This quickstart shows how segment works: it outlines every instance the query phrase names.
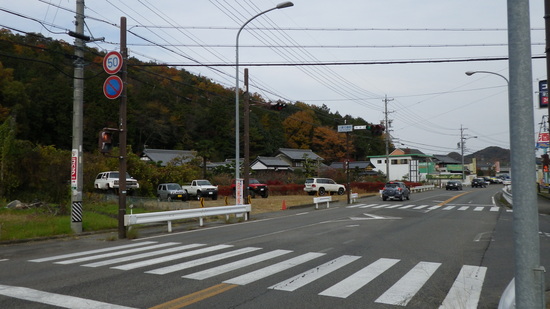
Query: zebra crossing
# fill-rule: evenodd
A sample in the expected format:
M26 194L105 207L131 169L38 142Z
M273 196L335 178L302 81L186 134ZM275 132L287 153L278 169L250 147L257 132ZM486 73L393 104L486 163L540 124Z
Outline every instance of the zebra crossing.
M393 203L391 204L357 204L346 206L346 208L358 208L365 209L363 208L382 209L380 208L389 209L402 209L416 210L431 211L435 210L450 211L452 210L457 211L468 211L481 212L483 211L496 212L500 211L500 207L492 205L435 205L425 204L420 205L410 204L397 204ZM512 212L512 209L506 209L507 212Z
M293 292L307 285L322 279L335 272L346 273L347 277L336 282L331 282L329 287L317 292L320 296L345 299L363 289L368 289L369 284L386 273L400 269L403 273L402 277L374 300L375 303L404 306L419 292L439 269L442 263L430 261L420 261L410 269L404 266L399 266L402 260L394 258L381 258L371 261L366 257L351 255L344 255L334 258L327 258L327 253L317 252L298 253L291 250L278 249L274 250L267 250L257 247L248 247L236 248L232 245L221 244L211 245L200 243L183 244L176 242L159 243L155 241L143 241L131 244L33 259L28 261L34 263L51 263L61 265L77 264L81 267L107 267L111 269L124 271L139 270L147 274L160 276L174 273L184 280L202 280L237 271L245 272L223 282L223 283L243 286L261 280L303 264L313 266L304 268L310 270L294 275L276 284L266 287L267 289L288 292ZM487 268L478 266L463 265L439 308L476 308L479 300ZM225 263L200 270L192 269L198 266L202 266L221 261ZM257 269L253 269L254 264L267 263L271 265Z

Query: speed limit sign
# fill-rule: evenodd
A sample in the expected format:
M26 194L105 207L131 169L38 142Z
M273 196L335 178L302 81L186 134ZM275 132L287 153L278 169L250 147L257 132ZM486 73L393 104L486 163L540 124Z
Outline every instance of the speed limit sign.
M122 56L119 52L115 51L110 51L112 52L107 53L103 60L103 67L105 71L109 74L116 74L122 67L122 65L123 61Z

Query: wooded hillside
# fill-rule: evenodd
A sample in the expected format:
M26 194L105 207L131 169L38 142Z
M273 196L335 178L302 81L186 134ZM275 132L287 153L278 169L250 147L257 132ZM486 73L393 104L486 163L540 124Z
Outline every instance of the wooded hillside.
M220 161L234 157L235 117L234 89L227 89L203 76L195 76L183 69L171 68L130 58L128 64L128 142L133 152L138 154L145 148L196 150L208 154L210 161ZM37 145L46 145L70 151L72 140L73 79L74 47L71 43L52 40L41 35L30 34L22 36L6 30L0 30L0 124L11 116L16 122L16 139L25 140ZM344 124L364 125L368 123L362 119L330 111L327 107L310 105L305 102L284 102L288 106L280 111L269 109L270 103L257 94L251 94L250 141L250 154L252 159L259 155L270 156L280 147L311 149L325 159L327 164L345 158L345 134L336 132L337 126ZM97 151L98 132L104 127L117 127L119 99L109 100L103 95L102 86L107 76L102 67L104 53L92 48L85 48L85 74L83 146L85 152ZM354 160L365 160L366 156L382 154L385 150L383 138L372 135L367 129L350 134L350 157Z

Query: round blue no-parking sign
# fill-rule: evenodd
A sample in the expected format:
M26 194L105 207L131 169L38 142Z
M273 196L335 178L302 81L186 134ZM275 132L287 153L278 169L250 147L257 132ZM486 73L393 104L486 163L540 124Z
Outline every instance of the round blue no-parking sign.
M118 98L121 94L123 89L123 83L121 78L115 75L113 75L108 77L104 83L103 90L106 97L110 99L114 99Z

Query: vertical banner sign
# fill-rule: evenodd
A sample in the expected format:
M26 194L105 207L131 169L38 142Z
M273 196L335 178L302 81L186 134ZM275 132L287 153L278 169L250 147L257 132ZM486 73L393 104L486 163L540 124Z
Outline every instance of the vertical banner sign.
M77 189L78 181L77 175L78 165L78 151L77 149L73 149L72 151L71 166L71 188L72 190L76 190Z
M547 80L542 80L540 81L539 82L539 108L547 108L548 106L548 97Z
M243 198L243 179L239 178L240 179L236 179L236 185L235 190L236 188L236 205L244 205Z

